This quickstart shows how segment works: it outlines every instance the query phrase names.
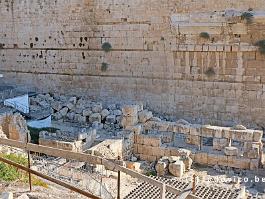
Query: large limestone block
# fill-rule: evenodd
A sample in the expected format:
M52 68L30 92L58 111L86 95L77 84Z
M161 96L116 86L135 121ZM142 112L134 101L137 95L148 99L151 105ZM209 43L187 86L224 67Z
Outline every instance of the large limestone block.
M68 107L63 107L65 108L62 108L59 112L63 117L66 116L69 110Z
M253 145L251 149L246 152L247 157L251 159L255 159L260 157L260 153L259 146L255 145Z
M183 157L185 158L181 158L181 159L183 162L185 166L185 171L189 171L191 168L193 161L190 157Z
M102 119L105 119L109 114L110 116L110 112L106 109L102 110L101 113Z
M190 132L190 125L178 124L178 128L179 132L176 133L189 134Z
M168 170L169 162L168 160L162 160L158 161L155 167L156 171L158 176L164 176L168 174Z
M103 107L101 103L95 103L97 104L93 104L91 109L93 113L100 113L102 111Z
M237 156L238 154L238 148L234 147L225 147L224 151L225 155L230 156Z
M215 138L213 140L213 149L216 150L221 151L226 147L230 144L229 143L228 139L222 138L223 139Z
M139 121L140 123L144 123L153 117L153 116L152 112L147 110L142 110L144 111L139 112L138 117L139 117Z
M82 111L82 115L86 117L90 116L93 112L89 109L86 109Z
M218 159L218 165L227 166L228 166L228 158L229 156L217 154L219 155L217 155Z
M123 128L126 128L128 126L133 126L137 124L138 122L138 117L136 116L125 116L127 117L123 117L121 122L121 126L122 124Z
M261 142L263 135L263 131L259 131L255 130L253 133L253 141L256 142Z
M228 156L229 164L227 166L234 168L243 169L250 169L250 159L241 157L236 157L230 156L229 158Z
M202 137L213 137L214 135L214 129L211 127L213 126L207 125L203 126L202 125L201 133Z
M201 137L200 136L188 135L187 135L186 139L186 143L189 144L199 146L201 145Z
M138 112L139 106L135 105L125 105L122 109L123 116L133 117L137 116Z
M190 135L195 136L200 136L201 134L201 125L193 124L195 125L191 125L189 129L190 131Z
M250 170L255 170L259 169L259 163L260 163L259 159L251 159L250 162Z
M213 165L211 166L218 165L218 156L215 154L209 153L208 156L208 160L207 158L208 164L209 165Z
M227 139L232 139L232 132L230 128L228 127L224 128L223 129L223 137Z
M112 124L116 123L116 116L114 115L109 115L107 116L106 117L105 123L106 122L108 124ZM126 130L127 130L127 129L126 128Z
M135 135L140 135L143 131L143 126L140 124L133 126L129 126L125 127L125 130L127 130L131 131L135 133Z
M180 177L180 178L184 175L185 169L185 163L184 165L183 161L180 160L173 163L170 163L169 166L169 170L170 174L174 175L172 176Z
M195 162L199 164L206 165L208 164L208 154L207 153L199 152L195 154L194 161Z
M155 147L160 147L161 145L161 139L158 137L148 136L144 136L144 145Z
M191 151L187 149L180 149L173 147L171 147L170 150L170 156L186 157L190 157L191 155Z
M251 130L231 130L232 135L232 139L236 141L241 141L243 142L248 141L252 141L253 139L253 131Z
M97 122L101 123L101 117L100 113L94 113L90 115L89 118L89 122L94 123L92 122Z

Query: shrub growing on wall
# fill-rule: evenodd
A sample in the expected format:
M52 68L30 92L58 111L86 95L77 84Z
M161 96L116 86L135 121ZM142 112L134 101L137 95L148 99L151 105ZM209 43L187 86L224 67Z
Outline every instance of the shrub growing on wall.
M249 24L250 23L252 23L254 16L251 12L243 12L241 16L242 21L243 20L247 20L245 21Z
M106 52L107 52L111 51L112 47L110 43L106 42L102 44L102 49Z
M210 37L209 33L205 32L201 32L200 35L200 37L205 39L209 39Z
M209 68L205 71L205 75L208 75L206 76L211 77L215 75L215 73L214 68L211 67Z
M103 62L101 66L101 71L105 72L105 70L106 72L108 68L108 64L104 62Z
M257 42L256 43L255 45L259 47L259 50L261 54L265 54L265 39L263 40L261 40Z

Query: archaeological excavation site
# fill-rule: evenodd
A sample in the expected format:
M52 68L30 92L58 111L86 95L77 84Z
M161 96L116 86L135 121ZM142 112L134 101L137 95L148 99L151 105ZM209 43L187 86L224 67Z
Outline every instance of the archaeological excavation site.
M0 0L0 199L141 199L265 199L265 134L265 0L57 0Z

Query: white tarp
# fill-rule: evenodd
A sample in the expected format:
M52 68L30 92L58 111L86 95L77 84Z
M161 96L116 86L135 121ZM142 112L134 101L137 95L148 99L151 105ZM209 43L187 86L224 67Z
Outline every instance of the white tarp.
M30 110L29 109L29 97L27 93L26 95L20 96L13 98L7 99L4 101L4 105L7 106L13 107L14 108L21 112L28 114Z
M28 126L32 127L33 128L47 128L52 127L52 117L50 116L42 120L38 120L32 121L27 122Z

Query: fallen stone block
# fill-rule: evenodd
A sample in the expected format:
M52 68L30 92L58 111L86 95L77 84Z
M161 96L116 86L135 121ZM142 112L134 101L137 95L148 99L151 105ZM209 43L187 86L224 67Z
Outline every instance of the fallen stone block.
M143 130L143 126L140 124L133 126L126 126L125 129L126 130L132 131L133 132L137 135L141 134Z
M106 122L108 124L112 124L116 123L116 116L114 115L109 115L107 116L106 117L105 123Z
M230 156L237 156L238 154L238 148L234 147L225 147L224 151L225 155Z
M180 159L183 161L183 162L185 166L185 171L189 171L191 168L193 161L190 157L184 157Z
M165 159L161 160L159 160L156 165L155 168L158 176L164 176L168 174L169 161Z
M95 103L97 104L93 104L91 109L93 113L100 113L102 111L103 107L101 103Z
M138 117L136 116L126 116L128 117L123 117L121 122L121 126L122 124L123 128L126 128L128 126L133 126L137 124L138 122Z
M105 119L109 114L110 116L110 112L106 109L105 109L101 111L101 115L102 119Z
M138 113L139 121L140 123L144 123L153 117L153 116L152 112L147 110L144 110Z
M89 109L85 109L84 111L83 109L82 115L86 117L90 116L93 112Z
M101 117L100 113L94 113L90 115L89 118L89 122L92 123L97 121L97 122L101 123Z
M183 161L179 161L181 160L174 162L175 163L170 163L169 166L169 170L170 174L171 174L176 177L180 177L180 178L184 175L185 169L185 163L184 165Z
M66 116L69 110L67 107L63 107L65 108L62 108L59 112L63 117Z
M136 105L125 105L122 109L123 116L132 117L134 117L138 115L138 110L140 108Z

